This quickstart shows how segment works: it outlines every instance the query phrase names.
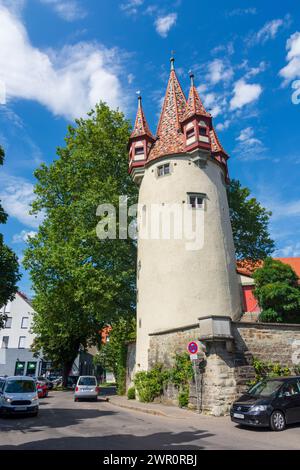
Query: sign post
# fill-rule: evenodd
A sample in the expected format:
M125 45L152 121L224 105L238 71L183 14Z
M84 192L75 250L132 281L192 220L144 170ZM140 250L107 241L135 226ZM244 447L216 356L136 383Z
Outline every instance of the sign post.
M192 362L196 389L197 406L197 410L200 415L200 404L199 389L198 382L199 370L197 366L198 364L198 358L199 346L198 342L194 341L191 341L188 345L187 350L188 348L188 353L190 354L190 358Z

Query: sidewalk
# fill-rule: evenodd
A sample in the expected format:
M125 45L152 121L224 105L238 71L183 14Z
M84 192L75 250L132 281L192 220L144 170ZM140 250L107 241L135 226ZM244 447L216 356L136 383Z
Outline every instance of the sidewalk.
M176 419L187 419L197 416L197 412L187 409L182 409L174 406L170 406L161 404L151 403L142 403L136 400L129 400L124 396L111 395L107 397L109 399L109 403L115 406L144 413L160 416Z

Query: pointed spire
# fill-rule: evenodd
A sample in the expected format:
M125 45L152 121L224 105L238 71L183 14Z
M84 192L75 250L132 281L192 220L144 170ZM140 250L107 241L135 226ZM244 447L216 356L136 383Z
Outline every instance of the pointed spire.
M196 115L201 116L211 117L211 116L205 109L194 83L194 75L190 70L190 78L191 82L188 100L184 115L183 116L182 121L184 121Z
M164 155L180 153L184 151L184 137L182 132L180 123L186 107L186 99L179 82L175 70L174 63L175 59L172 57L170 58L171 66L170 74L161 114L157 130L157 139L153 147L150 152L149 161Z
M135 121L134 128L131 134L130 138L138 137L146 135L150 137L150 138L154 140L154 138L151 132L146 119L142 106L142 98L140 94L138 96L138 107Z

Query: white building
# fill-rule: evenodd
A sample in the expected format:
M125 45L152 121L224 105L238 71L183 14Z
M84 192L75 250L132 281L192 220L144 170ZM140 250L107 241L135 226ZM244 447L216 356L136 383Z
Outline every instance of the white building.
M30 350L34 338L31 329L34 311L29 299L23 294L18 292L13 301L7 302L9 303L0 309L0 314L5 314L7 318L4 328L0 330L0 376L7 375L37 375L41 373L42 363L42 358L35 358Z

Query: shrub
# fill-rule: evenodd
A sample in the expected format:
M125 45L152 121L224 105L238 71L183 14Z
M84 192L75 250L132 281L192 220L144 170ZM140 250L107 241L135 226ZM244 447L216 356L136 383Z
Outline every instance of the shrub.
M250 382L250 386L265 378L269 378L276 377L292 375L294 371L296 374L296 368L293 370L286 366L278 363L266 362L260 360L254 357L252 364L254 368L256 376L254 381Z
M130 387L127 392L127 396L128 400L134 400L135 398L135 389L134 387Z
M178 395L178 403L180 408L187 407L189 403L189 387L186 387L180 391Z
M135 387L138 394L139 400L142 402L151 402L158 396L162 395L163 391L163 386L166 380L167 373L162 371L163 367L162 364L157 364L149 371L143 371L136 373L134 380Z

